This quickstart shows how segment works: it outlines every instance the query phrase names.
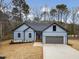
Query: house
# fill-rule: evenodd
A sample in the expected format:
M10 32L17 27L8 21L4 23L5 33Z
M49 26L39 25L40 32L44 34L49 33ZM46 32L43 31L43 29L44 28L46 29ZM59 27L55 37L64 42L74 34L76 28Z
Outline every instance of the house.
M14 29L13 28L14 35L14 39L11 41L16 42L32 42L39 41L39 40L44 43L53 44L67 44L67 30L62 27L56 23L42 23L30 22L26 22L20 25Z

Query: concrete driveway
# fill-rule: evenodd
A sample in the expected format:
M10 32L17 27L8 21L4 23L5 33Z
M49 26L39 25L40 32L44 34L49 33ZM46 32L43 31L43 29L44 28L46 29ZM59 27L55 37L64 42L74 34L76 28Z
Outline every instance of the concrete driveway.
M54 44L56 45L52 44L45 44L43 47L43 54L44 58L42 59L79 59L79 51L76 50L69 46L65 45L58 44L60 45L56 44L58 45Z

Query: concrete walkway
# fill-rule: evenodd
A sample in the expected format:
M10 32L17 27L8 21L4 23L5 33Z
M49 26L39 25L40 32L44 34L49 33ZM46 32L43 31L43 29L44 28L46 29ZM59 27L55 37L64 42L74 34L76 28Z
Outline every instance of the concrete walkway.
M79 51L78 51L74 49L69 46L65 45L58 45L50 44L46 44L44 45L43 46L43 54L44 58L42 59L79 59Z
M43 46L42 42L34 42L33 46L41 46L42 47Z

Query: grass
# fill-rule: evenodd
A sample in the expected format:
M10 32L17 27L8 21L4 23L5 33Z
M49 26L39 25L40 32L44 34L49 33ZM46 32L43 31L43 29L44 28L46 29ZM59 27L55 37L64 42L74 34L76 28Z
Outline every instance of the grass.
M9 44L10 42L10 40L8 40L0 42L0 57L5 57L7 59L43 59L43 53L42 50L43 52L42 47L37 47L33 46L33 43L29 43L19 44ZM74 48L78 50L79 50L79 40L73 39L75 40L68 40L69 45Z
M9 44L10 42L10 40L6 40L8 41L0 42L0 55L4 56L6 59L43 59L42 47L37 47L33 46L33 43L29 43L19 44Z
M69 42L68 43L69 45L77 50L79 50L79 39L71 39L67 41Z

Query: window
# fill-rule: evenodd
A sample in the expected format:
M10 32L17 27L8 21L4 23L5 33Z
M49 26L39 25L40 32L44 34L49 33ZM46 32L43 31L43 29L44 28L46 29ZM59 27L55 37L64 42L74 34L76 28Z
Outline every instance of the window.
M56 25L53 25L53 31L56 31Z
M30 39L32 35L30 34L32 33L29 33L29 37Z
M21 36L20 32L19 34L18 32L18 38L22 37Z

